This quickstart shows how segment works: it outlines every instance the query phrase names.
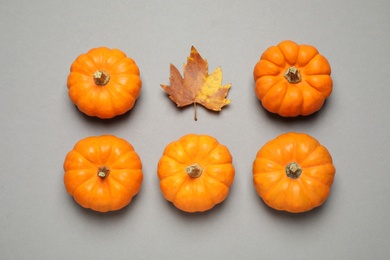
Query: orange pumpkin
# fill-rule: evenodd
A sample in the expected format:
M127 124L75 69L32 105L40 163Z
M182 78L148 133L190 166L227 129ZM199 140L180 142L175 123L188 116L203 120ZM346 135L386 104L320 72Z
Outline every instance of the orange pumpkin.
M97 137L88 137L79 141L67 155L64 162L64 181L67 192L74 197L75 201L85 208L89 208L96 211L103 212L119 210L129 204L133 197L137 194L140 189L143 178L141 161L134 149L132 145L125 140L111 135L105 135Z
M258 151L256 158L253 164L253 177L254 185L258 194L267 205L275 209L296 213L308 211L323 204L329 194L334 179L335 171L331 156L327 149L315 139L307 134L292 133L288 133L279 136L275 139L268 142Z
M105 119L111 118L125 113L133 107L140 93L142 82L141 82L139 69L133 60L125 55L126 54L117 49L110 49L105 47L93 48L85 54L82 54L75 60L71 66L67 84L69 97L79 110L90 116L94 116Z
M221 144L213 137L206 135L200 135L190 134L184 136L178 140L171 143L165 148L163 155L159 161L158 166L158 176L160 180L160 186L163 196L181 210L187 212L202 212L211 209L217 204L225 200L228 195L230 187L234 179L235 170L232 164L232 157L227 147Z
M299 45L291 41L283 41L276 46L269 47L262 55L259 61L254 68L255 92L263 107L270 112L279 114L284 117L294 117L300 115L306 116L318 111L323 105L326 98L330 96L332 89L331 68L326 58L320 54L315 47L307 45Z

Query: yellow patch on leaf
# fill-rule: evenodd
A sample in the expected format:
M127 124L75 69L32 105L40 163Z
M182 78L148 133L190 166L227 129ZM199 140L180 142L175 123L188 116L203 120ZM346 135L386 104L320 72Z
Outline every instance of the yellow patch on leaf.
M219 67L210 74L208 74L208 62L202 58L195 48L192 45L190 56L187 58L187 62L184 66L184 78L175 66L171 64L170 69L171 74L170 79L170 86L162 85L161 86L169 95L170 99L176 103L178 107L183 107L192 104L194 105L194 119L197 120L196 111L196 105L197 103L202 105L208 109L215 111L221 111L222 107L230 103L231 100L225 99L232 84L228 84L222 87L222 69Z

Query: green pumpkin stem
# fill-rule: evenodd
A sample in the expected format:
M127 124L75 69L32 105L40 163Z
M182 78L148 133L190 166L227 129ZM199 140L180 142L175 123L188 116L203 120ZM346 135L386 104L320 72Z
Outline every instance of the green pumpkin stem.
M94 80L95 84L100 85L98 86L103 86L109 83L110 77L108 73L103 70L97 70L93 75Z
M188 175L193 178L197 178L201 176L203 172L203 171L202 167L197 164L192 164L192 165L187 166L185 170Z
M298 179L300 176L302 172L302 170L298 163L294 162L292 162L288 164L285 169L286 173L286 175L290 178L294 179Z
M298 69L293 66L289 68L288 68L284 74L284 76L287 80L288 82L293 84L298 83L301 81L301 77L300 72Z
M110 169L106 166L102 166L104 167L99 167L98 170L97 176L102 177L100 178L105 178L109 175L110 171Z

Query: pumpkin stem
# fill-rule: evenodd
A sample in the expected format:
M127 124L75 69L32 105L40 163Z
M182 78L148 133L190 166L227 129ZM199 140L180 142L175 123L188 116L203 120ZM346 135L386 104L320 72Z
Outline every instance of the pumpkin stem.
M106 85L109 82L110 78L110 77L108 73L102 70L98 71L96 71L93 75L94 80L96 85L102 86Z
M185 170L188 175L193 178L197 178L201 176L203 172L203 169L199 165L195 163L196 164L193 164L187 167L186 168Z
M293 84L298 83L301 81L301 77L300 72L298 69L293 66L289 68L288 68L284 74L284 76L287 80L288 82Z
M298 163L294 162L292 162L288 164L285 169L286 173L286 175L290 178L295 179L299 178L302 172L302 170Z
M99 167L98 170L97 176L102 177L100 178L105 178L109 175L110 171L110 169L106 166L102 166L104 167Z

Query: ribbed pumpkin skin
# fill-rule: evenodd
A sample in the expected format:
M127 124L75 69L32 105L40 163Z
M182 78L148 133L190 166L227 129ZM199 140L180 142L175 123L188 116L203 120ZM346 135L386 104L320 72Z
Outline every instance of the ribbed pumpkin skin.
M253 164L253 179L254 185L258 194L266 204L274 209L296 213L308 211L323 204L327 198L334 180L335 170L331 156L327 149L323 146L315 139L307 134L293 133L286 133L265 144L258 152ZM292 163L296 163L302 169L299 177L294 179L286 175L286 168Z
M64 163L64 182L66 190L74 199L79 204L83 207L87 208L100 212L114 211L122 208L129 204L133 197L139 192L143 178L141 161L138 155L134 150L133 146L125 140L111 135L96 136L88 137L77 142L73 149L67 154Z
M333 87L333 82L330 76L331 72L331 68L327 59L322 55L318 51L315 47L308 45L299 45L291 41L283 41L276 46L269 47L261 56L254 68L253 74L255 83L255 93L265 109L272 113L276 113L284 117L295 117L300 115L307 116L321 109L325 101L331 94ZM290 70L287 77L283 75Z
M69 97L79 110L89 116L95 116L104 119L108 119L123 114L132 109L136 101L140 94L142 83L139 69L133 59L127 57L125 53L117 49L110 49L106 47L100 47L92 49L86 53L78 56L71 66L67 84ZM95 79L100 72L106 73L109 77L107 83L103 80Z
M232 162L232 157L227 147L221 144L213 137L206 135L201 135L189 134L167 145L160 160L159 160L157 173L160 180L160 186L163 196L181 210L187 212L199 212L206 211L212 208L217 204L222 202L228 195L230 187L234 179L235 171ZM202 173L200 177L191 177L186 171L191 165L196 165L202 168Z

